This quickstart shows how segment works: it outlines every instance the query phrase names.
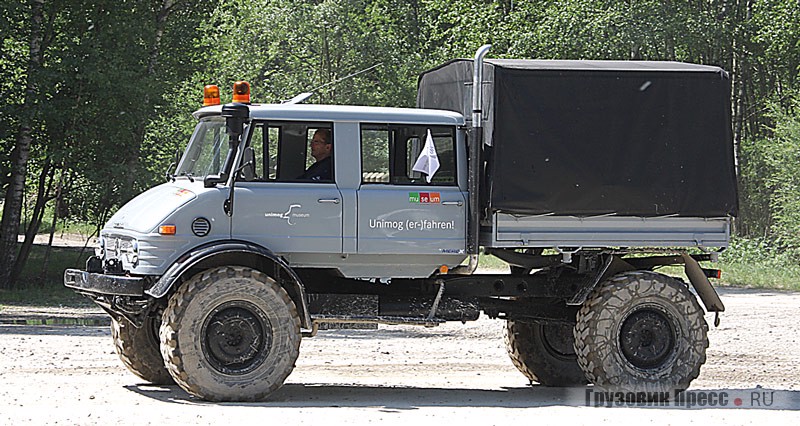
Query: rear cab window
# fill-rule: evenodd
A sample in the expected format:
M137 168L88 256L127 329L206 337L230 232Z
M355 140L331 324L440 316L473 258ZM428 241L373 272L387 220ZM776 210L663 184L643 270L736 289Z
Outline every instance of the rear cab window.
M362 164L362 184L418 185L436 185L453 186L457 185L455 146L455 128L450 126L382 124L362 124L360 128ZM425 162L424 156L429 156L428 161L438 165L435 169L428 168L429 173L419 166ZM430 136L433 150L424 150Z

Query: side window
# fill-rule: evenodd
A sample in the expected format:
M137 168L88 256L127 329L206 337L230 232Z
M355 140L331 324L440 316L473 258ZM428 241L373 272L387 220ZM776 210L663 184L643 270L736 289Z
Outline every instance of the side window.
M456 185L455 144L455 128L446 126L384 125L361 125L362 179L363 184L388 183L399 185ZM434 146L432 158L427 159L433 164L438 163L438 168L433 171L429 183L427 173L413 169L422 156L431 156L431 152L425 150L429 132Z
M252 132L250 142L250 148L252 148L253 159L245 158L244 161L251 161L253 165L252 168L252 176L245 175L245 180L264 180L265 174L263 173L265 169L264 161L261 160L265 158L264 154L263 156L265 143L264 124L254 125Z
M248 147L249 153L246 150L244 161L251 161L252 167L248 170L246 169L239 178L248 181L266 181L275 180L276 176L280 128L269 126L267 123L261 122L254 123ZM252 154L252 158L247 157Z
M246 171L241 178L245 180L287 182L333 182L333 142L332 138L333 128L332 123L284 122L255 122L248 147L252 152L254 168ZM245 150L245 156L251 155Z
M406 177L411 180L421 179L423 176L422 172L413 170L414 165L422 152L425 143L417 137L411 137L406 142Z
M267 151L265 151L265 155L264 167L268 172L267 176L268 180L273 180L277 179L278 148L280 139L280 128L269 126L266 137L269 142Z
M387 183L390 181L389 176L389 149L390 143L388 126L362 126L361 133L362 175L362 182L367 183Z

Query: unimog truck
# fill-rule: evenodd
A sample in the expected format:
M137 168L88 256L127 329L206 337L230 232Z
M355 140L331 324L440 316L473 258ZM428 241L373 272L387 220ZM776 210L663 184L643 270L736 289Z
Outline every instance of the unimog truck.
M669 62L508 60L483 58L490 47L484 45L471 60L454 60L421 74L416 109L302 104L303 96L281 104L251 104L249 84L236 82L232 102L221 105L218 87L206 86L205 106L193 113L198 122L185 150L166 181L131 200L112 217L99 234L99 245L83 270L65 270L65 285L91 298L111 316L114 343L123 363L140 378L153 383L176 383L192 395L212 401L263 400L281 386L294 367L302 337L312 338L323 324L361 323L435 326L447 321L474 321L482 314L506 322L508 352L515 366L531 381L547 386L594 386L622 391L667 393L685 389L698 376L708 344L705 311L719 314L725 307L708 280L720 271L701 267L699 262L712 261L729 243L731 221L738 207L729 107L729 77L718 67ZM328 179L303 180L304 171L313 163L311 140L319 130L330 134L332 174ZM511 265L507 273L476 273L479 252L496 256ZM667 265L682 265L690 282L656 272Z

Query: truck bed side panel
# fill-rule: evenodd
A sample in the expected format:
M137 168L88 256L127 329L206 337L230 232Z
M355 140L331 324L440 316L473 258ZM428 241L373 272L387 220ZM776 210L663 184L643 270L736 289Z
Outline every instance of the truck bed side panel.
M617 216L595 217L547 216L519 216L496 213L493 220L491 235L482 235L481 240L492 247L585 247L690 247L694 246L715 247L724 247L728 245L730 219L726 217L710 218L670 217L621 217Z

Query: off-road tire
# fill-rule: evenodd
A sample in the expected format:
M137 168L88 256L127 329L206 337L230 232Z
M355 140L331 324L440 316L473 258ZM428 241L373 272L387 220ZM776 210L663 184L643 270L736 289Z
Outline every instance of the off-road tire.
M677 279L649 271L638 271L619 274L609 279L596 288L579 311L575 331L575 345L578 363L591 383L605 390L629 392L645 392L649 395L673 394L679 390L685 390L698 375L706 357L708 327L702 309L685 284Z
M300 320L295 305L284 289L271 278L256 270L236 266L211 269L198 274L182 285L170 300L164 313L160 332L162 357L171 375L182 388L192 395L211 401L253 401L262 400L281 387L293 369L299 353L300 336Z
M578 365L573 344L573 333L571 325L560 323L535 323L516 320L508 320L506 325L505 340L507 350L512 362L516 368L532 382L537 382L545 386L559 387L580 386L588 383L585 375Z
M159 333L160 315L154 315L147 318L141 328L137 328L125 318L112 319L111 326L111 331L116 351L124 365L135 375L149 383L159 385L172 384L173 380L166 368L159 349L160 342Z

